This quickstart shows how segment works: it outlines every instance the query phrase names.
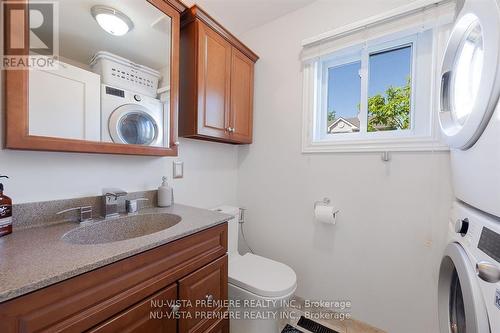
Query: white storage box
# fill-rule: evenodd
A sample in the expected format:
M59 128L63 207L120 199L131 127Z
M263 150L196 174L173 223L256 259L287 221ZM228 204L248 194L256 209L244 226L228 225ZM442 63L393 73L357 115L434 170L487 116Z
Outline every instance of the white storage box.
M95 54L90 63L91 68L94 73L101 75L101 83L110 85L141 94L156 98L157 94L158 84L161 77L160 72L145 66L133 63L132 61L105 51L100 51Z

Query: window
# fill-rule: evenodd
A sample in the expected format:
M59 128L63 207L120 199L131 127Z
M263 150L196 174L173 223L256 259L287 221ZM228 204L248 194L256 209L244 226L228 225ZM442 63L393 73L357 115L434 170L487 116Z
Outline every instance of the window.
M354 132L358 132L360 127L359 118L359 111L361 88L361 81L359 73L361 66L361 61L355 62L328 68L327 101L327 133L333 134Z
M447 150L447 146L440 142L440 131L434 110L436 106L435 93L439 87L438 79L434 74L438 69L454 15L454 8L442 5L413 12L407 16L401 15L391 21L361 22L304 41L302 54L304 81L303 152L344 151L396 151Z
M412 43L392 49L375 52L369 55L368 98L368 105L367 132L402 130L407 130L411 128L411 113L412 105L411 101L412 81Z
M389 49L374 51L368 55L368 64L367 97L367 132L406 130L411 128L411 121L412 61L412 43ZM326 64L327 70L327 87L326 130L327 134L351 133L360 132L361 92L362 88L361 73L362 63L361 59L353 62L332 65Z

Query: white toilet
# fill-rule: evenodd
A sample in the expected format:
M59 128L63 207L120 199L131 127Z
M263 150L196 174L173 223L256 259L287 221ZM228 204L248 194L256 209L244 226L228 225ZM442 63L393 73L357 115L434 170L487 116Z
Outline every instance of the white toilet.
M282 308L293 296L297 286L297 280L295 272L287 265L273 260L249 253L241 256L238 251L239 225L238 220L239 208L227 206L217 207L217 211L236 216L228 224L228 253L229 259L228 286L229 298L231 302L230 311L230 333L275 333L279 331L279 320L282 314Z

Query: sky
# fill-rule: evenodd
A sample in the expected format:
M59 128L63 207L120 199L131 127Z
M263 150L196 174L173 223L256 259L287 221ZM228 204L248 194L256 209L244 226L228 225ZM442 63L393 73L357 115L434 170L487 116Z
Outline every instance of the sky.
M358 112L358 104L360 103L361 85L361 80L358 74L362 62L355 62L353 63L329 69L328 111L335 110L337 117L349 118L356 117ZM370 56L369 71L369 97L381 93L383 96L385 91L389 86L403 86L411 72L411 46L382 53L374 54Z

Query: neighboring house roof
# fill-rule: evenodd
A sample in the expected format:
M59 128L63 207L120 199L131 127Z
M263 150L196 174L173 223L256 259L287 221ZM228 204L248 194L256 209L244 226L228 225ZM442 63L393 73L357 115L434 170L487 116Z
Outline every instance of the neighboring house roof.
M348 118L339 117L330 124L328 125L327 132L330 133L341 123L343 123L349 126L351 130L344 130L347 132L355 132L359 131L359 129L360 123L358 117Z

